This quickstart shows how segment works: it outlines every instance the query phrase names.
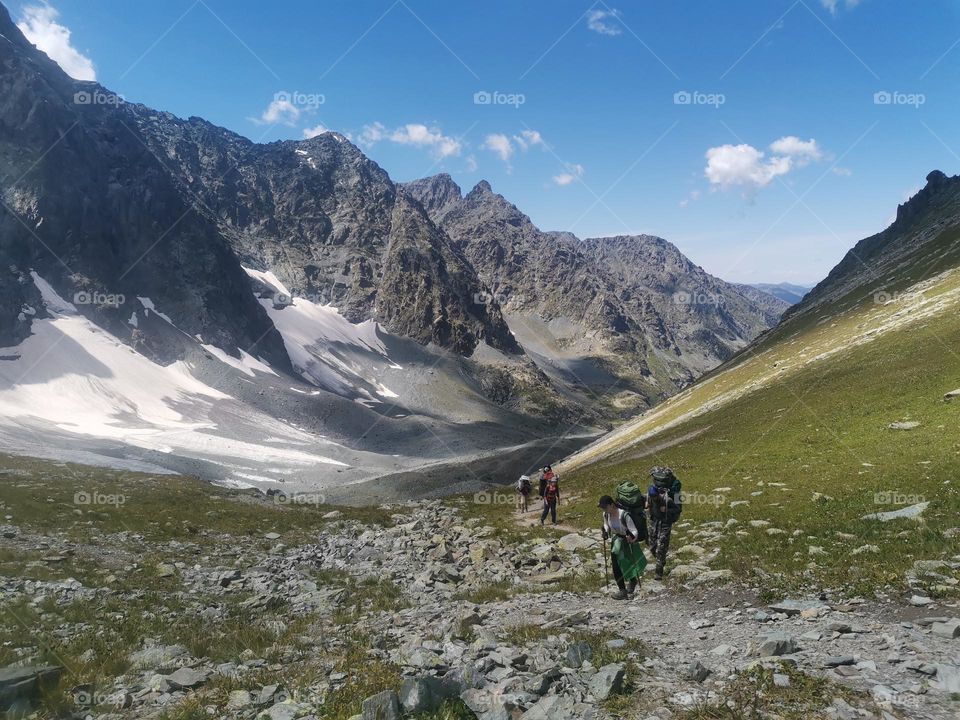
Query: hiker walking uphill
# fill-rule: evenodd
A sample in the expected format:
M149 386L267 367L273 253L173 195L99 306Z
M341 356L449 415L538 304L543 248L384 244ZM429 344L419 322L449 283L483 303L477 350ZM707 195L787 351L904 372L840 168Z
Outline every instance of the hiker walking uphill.
M619 590L612 596L616 599L626 599L634 594L640 578L646 566L646 560L641 543L641 533L629 511L619 507L611 496L605 495L600 498L598 506L603 512L602 536L605 544L611 538L610 557L614 578Z
M557 505L560 499L559 476L552 469L550 465L546 465L541 473L539 488L539 494L543 501L543 509L539 524L543 525L549 513L553 525L557 525Z
M520 497L520 512L524 513L528 512L528 501L529 497L532 492L532 483L530 477L526 475L521 475L517 483L517 491Z
M651 471L652 483L649 487L647 501L650 519L649 547L656 560L655 579L662 580L673 526L682 513L682 493L681 484L670 468L656 466Z

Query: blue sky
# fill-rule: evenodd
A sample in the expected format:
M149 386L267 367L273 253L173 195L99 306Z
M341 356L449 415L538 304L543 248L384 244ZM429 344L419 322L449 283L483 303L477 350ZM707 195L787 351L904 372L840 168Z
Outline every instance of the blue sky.
M885 228L901 201L921 186L930 169L960 173L960 125L956 121L956 90L960 76L960 5L953 0L780 0L571 2L567 0L459 2L428 0L355 0L341 1L166 0L159 4L123 0L56 0L8 4L11 14L75 76L90 76L127 98L186 117L197 115L258 141L298 138L326 127L348 135L398 181L448 171L466 191L483 178L546 229L571 231L582 237L646 232L666 237L707 270L731 281L811 283L820 280L857 240Z

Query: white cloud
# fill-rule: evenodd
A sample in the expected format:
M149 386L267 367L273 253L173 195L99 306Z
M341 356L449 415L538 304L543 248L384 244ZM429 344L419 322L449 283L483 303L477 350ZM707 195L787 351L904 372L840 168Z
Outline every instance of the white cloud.
M475 172L478 168L478 164L475 156L472 154L466 158L467 166L467 172Z
M707 162L705 174L710 183L725 189L737 185L750 186L758 188L768 185L775 177L786 174L791 169L791 161L789 157L774 157L766 160L763 152L747 144L735 145L730 144L708 149L706 154Z
M620 14L619 10L613 9L608 10L592 10L587 13L587 24L589 29L602 35L615 36L621 34L622 30L617 25L609 23L610 19L615 21L619 19Z
M490 150L499 156L502 161L507 164L509 170L510 168L510 160L514 152L513 146L509 138L504 134L491 134L486 136L484 143L481 147Z
M514 135L513 139L520 148L524 151L531 147L539 146L545 150L547 147L546 143L538 131L528 129L523 131L518 135Z
M798 165L802 165L823 159L823 153L815 139L804 141L795 136L785 136L774 142L770 145L770 150L776 154L793 158Z
M442 159L452 156L459 156L463 148L462 143L457 139L444 135L439 128L431 127L418 123L412 123L390 130L380 122L374 122L364 126L358 137L358 142L363 146L368 148L384 140L403 145L429 149L437 159Z
M302 132L305 139L309 139L317 136L324 133L329 132L329 129L322 124L319 124L312 128L304 128Z
M264 111L259 118L248 118L254 123L260 125L266 125L281 124L291 126L296 124L300 116L300 111L290 100L283 98L275 98Z
M438 128L430 128L422 124L407 124L390 133L388 139L395 143L430 148L439 159L460 154L462 147L460 142L456 139L442 134Z
M365 147L369 147L384 139L387 135L385 126L379 122L366 125L362 129L358 139L359 143Z
M836 15L841 4L841 0L820 0L822 5L832 14ZM852 9L860 4L861 0L842 0L847 9Z
M584 174L584 169L582 165L576 164L566 164L566 171L553 177L552 179L555 184L562 187L570 185Z
M769 157L762 151L748 144L725 145L708 149L706 153L707 165L704 171L709 183L724 190L734 186L742 186L751 191L767 186L776 178L787 174L792 170L823 159L825 154L814 139L805 141L795 136L785 136L771 143Z
M701 197L701 191L696 189L691 191L688 197L680 201L679 205L682 209L688 207L690 203L695 202Z
M849 168L837 166L837 167L832 168L831 172L835 175L843 177L848 177L853 175L853 171Z
M69 75L77 80L96 81L96 73L92 60L81 53L71 45L71 30L55 21L59 16L59 12L47 3L42 5L30 5L23 8L20 21L16 24L26 38L58 64Z

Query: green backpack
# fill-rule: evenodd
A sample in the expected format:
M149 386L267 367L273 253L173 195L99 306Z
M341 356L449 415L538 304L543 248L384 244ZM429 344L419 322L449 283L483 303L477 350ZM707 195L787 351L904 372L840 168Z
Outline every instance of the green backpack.
M631 481L624 481L617 486L615 496L616 505L630 516L637 528L640 542L648 539L648 534L645 511L646 503L646 496L643 490Z
M616 489L615 500L618 507L630 511L642 511L645 507L645 492L638 486L630 481L624 481L618 485Z

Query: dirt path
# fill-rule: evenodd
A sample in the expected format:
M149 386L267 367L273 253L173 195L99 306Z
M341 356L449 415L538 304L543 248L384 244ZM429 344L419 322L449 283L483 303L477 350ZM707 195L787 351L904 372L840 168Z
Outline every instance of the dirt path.
M540 515L543 509L542 502L538 499L535 501L531 500L529 504L530 506L526 513L519 511L514 515L514 521L517 526L522 528L535 527L540 524ZM565 533L578 533L582 531L579 528L559 522L556 524L552 524L548 515L547 521L544 523L544 527ZM558 505L558 506L558 519L562 517L563 504Z

